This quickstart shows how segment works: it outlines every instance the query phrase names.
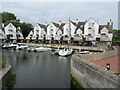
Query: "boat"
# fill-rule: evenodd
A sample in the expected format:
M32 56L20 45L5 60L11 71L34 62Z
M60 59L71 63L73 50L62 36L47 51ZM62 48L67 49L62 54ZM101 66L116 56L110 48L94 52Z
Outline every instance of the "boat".
M59 51L58 54L61 56L67 56L72 54L73 50L70 48L64 48L64 49Z
M57 55L60 50L58 46L58 49L54 49L54 51L52 51L52 55L53 53L55 55L56 53Z
M35 51L35 47L28 47L27 50L29 52Z
M40 52L39 51L43 52L44 51L49 51L53 49L50 48L40 47L36 47L34 51Z
M21 43L17 44L17 45L15 49L18 50L23 50L28 48L28 46L26 44Z
M78 54L88 54L90 52L88 51L76 51L73 53Z
M14 48L18 45L15 43L8 43L10 44L6 44L2 46L3 49L7 49Z

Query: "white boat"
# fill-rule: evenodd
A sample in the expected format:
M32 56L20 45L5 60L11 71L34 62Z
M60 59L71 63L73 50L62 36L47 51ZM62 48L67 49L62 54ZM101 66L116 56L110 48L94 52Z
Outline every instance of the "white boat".
M40 47L36 47L35 50L36 51L48 51L53 49L50 48Z
M23 50L29 47L25 44L17 44L16 48L14 49L19 50Z
M88 51L76 51L75 54L88 54L90 52Z
M4 49L14 48L18 45L15 43L11 43L7 44L1 47Z
M29 47L26 49L30 52L35 51L35 47Z
M61 56L67 56L72 54L73 50L69 48L64 48L64 49L59 51L58 54Z
M53 52L52 50L52 54L58 54L59 50L60 52L59 46L57 50L56 48Z

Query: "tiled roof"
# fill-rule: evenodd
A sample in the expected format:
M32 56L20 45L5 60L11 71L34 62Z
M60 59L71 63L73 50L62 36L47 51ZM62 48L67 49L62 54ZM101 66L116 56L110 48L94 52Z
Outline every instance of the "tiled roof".
M76 25L77 27L75 31L75 34L77 30L80 29L83 31L84 34L84 28L85 22L78 22ZM82 27L81 28L81 26L82 26Z
M57 27L59 27L59 24L54 22L51 22Z
M46 26L43 24L38 24L41 28L45 28Z
M109 29L108 25L99 25L99 32L97 33L100 33L103 28L105 28L109 30L109 34L110 33L113 31Z

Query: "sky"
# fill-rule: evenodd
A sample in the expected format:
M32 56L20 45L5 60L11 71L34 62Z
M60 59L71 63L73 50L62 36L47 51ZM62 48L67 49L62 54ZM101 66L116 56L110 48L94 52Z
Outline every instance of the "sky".
M22 21L30 23L34 25L38 24L36 23L46 24L46 21L48 25L52 21L57 23L61 22L59 21L66 22L69 20L69 16L72 21L76 21L77 18L79 22L80 21L85 21L90 19L91 17L99 21L97 22L103 25L103 24L107 24L108 21L112 20L114 24L114 29L117 29L118 27L118 2L2 2L2 4L0 8L0 10L13 13Z

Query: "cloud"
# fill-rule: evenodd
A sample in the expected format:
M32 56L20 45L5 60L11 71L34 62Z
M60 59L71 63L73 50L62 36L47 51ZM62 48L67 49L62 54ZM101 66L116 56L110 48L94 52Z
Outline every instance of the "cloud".
M47 22L50 23L52 21L59 22L61 20L63 22L67 22L69 17L74 21L74 20L79 19L80 21L84 21L89 19L91 17L95 18L96 21L98 19L101 24L105 24L111 19L113 20L115 25L114 24L115 29L117 27L118 13L118 9L117 11L118 6L117 2L71 2L60 2L62 3L56 2L48 2L50 3L42 2L3 2L3 11L8 11L13 13L21 20L27 22L29 22L35 25L37 23L43 23Z

